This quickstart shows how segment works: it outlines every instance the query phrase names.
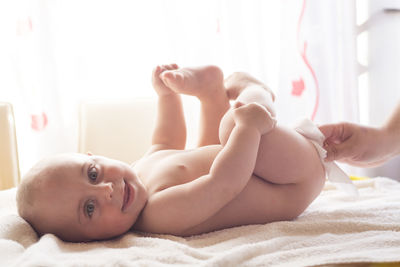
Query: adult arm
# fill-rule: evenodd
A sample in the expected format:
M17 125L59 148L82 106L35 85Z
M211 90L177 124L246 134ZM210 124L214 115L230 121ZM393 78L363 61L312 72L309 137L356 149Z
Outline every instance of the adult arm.
M351 165L363 167L370 167L377 166L400 154L400 101L394 111L386 122L380 127L370 127L358 124L350 123L339 123L320 126L320 130L325 134L325 148L327 151L326 161L336 160L347 163Z

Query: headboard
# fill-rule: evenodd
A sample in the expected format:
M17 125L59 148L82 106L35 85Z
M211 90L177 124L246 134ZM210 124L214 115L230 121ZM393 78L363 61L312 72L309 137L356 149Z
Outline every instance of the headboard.
M80 104L79 119L79 145L78 152L83 153L90 152L94 154L101 155L120 160L127 163L131 163L142 157L149 148L151 143L151 137L156 115L156 99L150 98L137 98L118 101L109 100L85 102Z
M17 144L13 110L11 104L4 102L0 102L0 190L2 190L17 186L20 180L20 176L18 160Z

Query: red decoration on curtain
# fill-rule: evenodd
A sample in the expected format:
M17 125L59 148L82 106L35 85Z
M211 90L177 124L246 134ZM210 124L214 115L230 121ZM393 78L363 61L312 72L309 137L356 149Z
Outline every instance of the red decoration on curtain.
M221 33L220 23L220 19L218 18L217 17L216 24L216 33L219 34Z
M302 77L300 77L299 80L293 80L292 83L292 89L291 93L293 96L297 96L300 97L305 89L305 86L304 81Z
M48 119L46 113L42 112L41 114L32 114L31 117L31 128L36 131L43 131L46 127L48 123Z
M27 34L31 32L33 32L33 24L32 19L29 15L27 18L22 19L18 19L16 23L16 32L17 36L22 36Z
M313 111L311 116L311 120L314 120L319 106L320 90L318 80L316 76L315 72L310 63L308 59L306 53L307 47L307 43L305 40L302 44L300 41L300 34L301 22L302 22L306 6L306 0L303 0L302 8L298 22L297 29L297 40L299 53L304 63L311 74L313 80L315 85L316 95Z

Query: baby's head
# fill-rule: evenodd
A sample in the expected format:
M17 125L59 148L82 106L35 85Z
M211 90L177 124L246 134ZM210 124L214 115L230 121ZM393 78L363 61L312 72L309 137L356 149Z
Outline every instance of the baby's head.
M32 225L35 230L40 234L52 233L67 241L85 241L106 239L117 236L126 232L132 227L147 201L147 193L145 188L130 166L122 162L99 156L80 154L63 154L42 160L29 170L22 181L17 192L17 204L19 214Z

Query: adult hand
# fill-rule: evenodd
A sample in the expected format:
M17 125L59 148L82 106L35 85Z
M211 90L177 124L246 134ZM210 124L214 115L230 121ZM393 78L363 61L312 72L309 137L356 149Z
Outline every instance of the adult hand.
M389 131L384 128L379 128L363 126L358 124L350 123L339 123L335 124L323 125L319 127L321 131L325 136L324 147L327 151L326 161L330 161L337 160L352 165L362 167L373 167L383 163L395 155L395 149L393 148L392 137Z

